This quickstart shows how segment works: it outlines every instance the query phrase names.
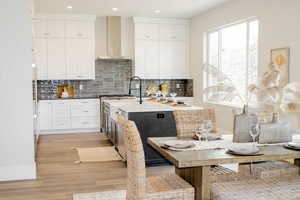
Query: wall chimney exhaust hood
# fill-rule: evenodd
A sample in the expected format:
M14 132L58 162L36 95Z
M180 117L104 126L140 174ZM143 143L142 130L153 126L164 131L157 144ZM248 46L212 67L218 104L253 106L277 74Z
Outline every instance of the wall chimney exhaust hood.
M131 59L133 56L133 31L133 20L131 17L111 16L107 16L106 19L107 41L106 48L107 46L106 52L107 56L103 58L98 58L101 59Z

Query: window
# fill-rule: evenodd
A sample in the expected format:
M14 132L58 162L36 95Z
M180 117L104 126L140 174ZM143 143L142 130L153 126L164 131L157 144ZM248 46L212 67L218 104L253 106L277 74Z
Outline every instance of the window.
M248 85L257 81L257 71L258 49L258 36L259 22L255 19L251 19L231 25L216 29L207 33L206 38L207 43L206 46L206 63L216 68L220 72L221 72L231 79L232 85L237 89L235 90L245 101L248 97ZM216 103L221 103L239 105L243 103L241 99L236 96L231 96L233 97L214 101ZM217 76L213 76L209 73L204 73L205 87L213 86L219 81ZM206 101L213 101L213 100L205 98Z

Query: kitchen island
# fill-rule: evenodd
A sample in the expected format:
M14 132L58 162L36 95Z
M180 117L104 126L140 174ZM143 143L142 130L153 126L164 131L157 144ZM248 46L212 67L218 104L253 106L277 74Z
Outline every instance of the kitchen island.
M144 100L143 104L139 104L136 99L127 99L125 100L105 100L106 107L109 107L108 126L107 133L111 135L109 137L115 145L121 156L126 160L126 151L123 136L122 130L117 126L116 121L117 114L119 113L127 119L135 122L140 133L144 148L146 165L148 166L152 166L170 164L164 158L150 147L147 143L148 137L169 137L176 136L176 126L175 121L173 115L173 111L178 110L198 110L203 108L195 106L189 105L172 105L163 103L155 102L148 100Z

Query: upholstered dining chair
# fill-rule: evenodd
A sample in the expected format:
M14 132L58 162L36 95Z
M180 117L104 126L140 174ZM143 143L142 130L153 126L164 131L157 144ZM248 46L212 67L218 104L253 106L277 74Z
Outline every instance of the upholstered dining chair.
M194 188L188 183L175 174L170 174L153 177L146 178L146 172L145 165L144 152L142 143L138 129L133 121L125 120L123 117L119 116L117 122L121 125L122 131L124 134L124 138L127 151L127 191L120 191L102 192L86 194L80 194L74 195L73 200L134 200L194 200Z

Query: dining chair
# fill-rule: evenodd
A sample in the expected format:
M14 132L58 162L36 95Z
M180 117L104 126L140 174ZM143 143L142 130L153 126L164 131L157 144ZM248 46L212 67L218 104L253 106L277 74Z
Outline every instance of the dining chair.
M74 195L73 200L126 200L194 200L194 188L188 183L175 174L169 174L158 176L150 177L146 177L145 161L143 145L140 136L138 129L133 121L126 120L122 117L118 116L117 122L121 125L124 136L125 143L127 151L127 191L121 191L101 192L85 194L80 194Z
M213 109L203 109L199 110L175 110L173 113L175 120L176 124L177 136L183 138L188 137L192 137L194 136L196 131L197 131L204 120L211 120L212 124L213 124L213 128L212 132L216 132L216 119L215 110Z
M225 167L219 166L212 167L210 173L210 178L212 183L221 182L225 182L234 180L237 181L252 178L256 179L269 177L270 178L278 178L284 176L294 175L298 173L298 167L292 164L283 161L279 161L273 162L252 163L252 172L250 168L250 164L243 164L239 165L239 169L238 173L229 169ZM193 137L198 129L203 120L211 120L214 126L214 130L216 130L216 115L214 109L203 109L201 110L178 110L173 112L176 124L177 136L182 138Z

